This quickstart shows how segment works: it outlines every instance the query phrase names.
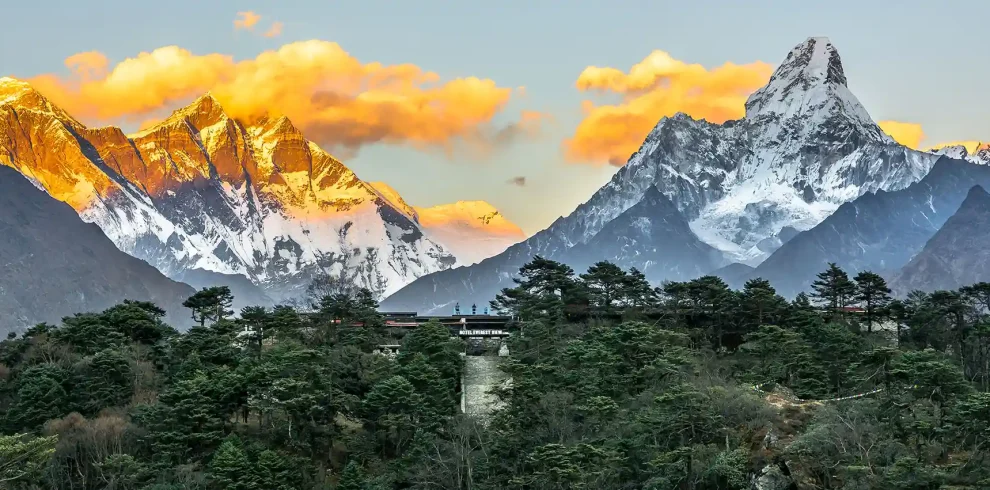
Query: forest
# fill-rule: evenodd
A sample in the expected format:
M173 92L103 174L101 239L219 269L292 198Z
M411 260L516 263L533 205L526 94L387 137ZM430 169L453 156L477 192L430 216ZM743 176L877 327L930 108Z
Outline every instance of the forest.
M492 310L513 316L508 354L499 364L511 381L495 388L499 406L485 419L459 413L464 344L439 322L403 331L386 325L369 291L314 282L307 306L248 307L235 314L228 288L204 288L186 301L191 327L181 332L163 323L164 311L150 303L127 301L106 310L69 316L58 325L40 324L0 344L0 489L223 489L246 490L330 489L347 490L412 489L976 489L990 486L990 283L979 283L956 291L916 292L898 301L879 275L863 271L852 277L831 263L807 293L788 301L765 280L753 279L736 291L714 275L652 287L641 272L601 261L580 274L560 263L537 256L519 270L518 278L491 302ZM378 343L400 337L401 349L395 358L374 353Z

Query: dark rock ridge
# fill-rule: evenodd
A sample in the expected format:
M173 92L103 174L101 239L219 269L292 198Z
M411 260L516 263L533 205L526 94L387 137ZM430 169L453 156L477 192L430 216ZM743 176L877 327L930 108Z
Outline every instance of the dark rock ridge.
M101 311L126 299L151 301L168 311L167 321L178 328L188 324L190 320L182 302L195 292L190 286L171 280L147 263L118 250L96 225L84 223L71 207L54 199L12 169L0 165L0 333L22 330L41 322L59 323L62 318L80 312Z
M766 278L785 296L792 297L802 291L808 291L817 273L825 269L829 262L834 262L851 274L864 270L890 275L908 262L959 208L973 186L990 187L990 167L941 156L927 176L919 182L899 191L870 193L842 206L819 225L794 237L758 266L749 276Z
M957 212L953 214L924 246L891 280L891 287L898 295L905 295L913 290L933 291L938 290L952 290L979 282L990 281L990 232L990 196L983 187L978 185L971 188Z
M687 222L670 199L654 187L649 187L639 203L628 209L606 225L590 241L571 247L561 259L580 273L596 262L605 260L621 265L625 268L635 267L645 274L653 283L665 280L687 280L707 273L724 263L723 255L713 247L701 241L691 230Z

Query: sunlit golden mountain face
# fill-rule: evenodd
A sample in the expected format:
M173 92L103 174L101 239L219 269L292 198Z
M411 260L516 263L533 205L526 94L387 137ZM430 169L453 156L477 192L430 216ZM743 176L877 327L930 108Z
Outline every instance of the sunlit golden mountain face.
M16 169L54 197L71 205L84 220L98 224L119 248L152 263L170 275L194 268L246 276L279 296L295 294L315 273L328 272L347 276L383 295L424 274L452 266L456 261L447 248L430 238L418 221L418 215L392 203L402 198L383 195L314 143L307 140L288 118L263 116L244 121L230 117L213 97L207 94L154 126L128 136L119 127L88 128L24 82L4 78L0 84L0 163Z
M6 79L0 86L0 96L5 101L0 110L4 117L3 163L30 175L55 197L71 204L80 212L115 188L111 181L127 181L153 197L159 197L186 184L216 179L236 187L251 182L292 207L308 206L307 193L315 198L319 190L343 180L346 184L360 185L355 176L338 161L306 140L287 118L257 118L251 125L230 118L211 95L205 95L151 128L129 136L116 127L88 129L23 82ZM334 199L310 199L325 206Z

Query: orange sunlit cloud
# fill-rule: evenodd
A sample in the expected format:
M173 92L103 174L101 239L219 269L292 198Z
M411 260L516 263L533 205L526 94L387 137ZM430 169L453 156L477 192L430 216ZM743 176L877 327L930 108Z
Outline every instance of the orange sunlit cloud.
M598 105L586 99L582 104L585 115L572 137L564 142L565 157L571 162L598 163L608 162L616 166L624 165L629 156L637 150L646 136L660 118L683 112L695 118L702 118L718 123L744 116L744 103L749 94L766 84L773 70L772 65L759 61L743 65L728 63L712 69L678 60L665 52L657 50L632 67L628 73L614 68L589 66L579 76L575 86L582 91L598 91L621 95L621 101L615 104Z
M234 21L235 29L251 29L261 20L261 16L251 11L245 11L241 12L238 12Z
M925 139L925 134L920 124L886 120L877 122L879 127L898 143L913 149L919 149L921 142Z
M896 142L913 149L922 149L929 151L952 146L962 146L966 148L967 152L971 154L986 145L978 141L956 141L944 142L922 148L921 142L925 140L925 134L920 124L894 121L878 121L880 128L893 138Z
M286 115L311 139L328 146L353 150L374 142L410 144L417 147L439 147L449 151L455 139L489 148L501 140L491 122L513 96L513 88L500 87L493 80L470 77L442 81L439 75L412 64L387 65L375 62L363 63L333 42L313 40L291 43L240 62L224 54L198 55L173 45L142 53L111 66L104 55L94 52L73 55L66 60L73 70L70 78L44 74L29 80L37 89L78 118L102 122L141 121L161 114L163 108L175 108L210 90L231 116L249 119L263 115ZM525 113L511 127L531 135L542 118L535 113Z
M268 38L273 38L281 35L284 25L282 22L277 21L272 23L271 27L262 35Z

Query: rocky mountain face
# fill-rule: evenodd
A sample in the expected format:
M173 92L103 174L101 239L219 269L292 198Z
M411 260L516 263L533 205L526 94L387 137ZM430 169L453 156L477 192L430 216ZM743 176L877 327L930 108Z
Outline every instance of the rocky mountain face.
M778 67L769 82L747 100L745 118L719 125L680 114L660 120L639 149L608 183L571 214L501 254L470 267L442 271L419 279L384 301L383 306L398 309L445 310L456 301L485 303L501 288L511 285L511 276L534 255L561 259L567 250L596 236L607 224L635 205L650 187L655 187L674 202L696 235L735 262L757 264L789 235L814 227L843 204L869 192L900 190L924 177L938 156L900 146L881 130L849 90L838 52L826 38L811 38L795 47Z
M177 327L189 324L188 310L181 303L196 291L190 286L171 280L147 263L120 251L95 225L84 223L71 207L52 198L14 170L0 165L0 295L0 333L22 330L41 322L57 323L64 317L80 312L101 311L126 299L152 301L167 311L169 322Z
M910 260L960 207L972 186L990 186L990 167L942 156L921 181L899 191L870 193L842 206L817 226L794 237L758 266L748 277L761 277L770 281L781 295L793 296L802 291L808 291L817 273L826 269L829 262L834 262L851 274L864 270L868 270L887 275L896 271Z
M990 236L990 195L980 185L971 188L959 208L927 242L919 253L912 258L891 280L891 289L903 296L913 290L952 290L979 282L990 281L990 250L986 247Z
M936 155L943 155L951 158L967 160L973 163L984 165L990 165L990 143L978 143L975 147L972 153L964 145L954 145L940 148L930 152Z
M276 301L297 296L316 273L327 272L347 277L381 295L393 292L417 277L452 267L456 259L445 247L430 239L402 199L381 193L303 135L285 117L243 121L228 117L218 102L207 94L152 128L129 136L116 127L87 128L21 81L0 78L0 163L18 170L52 196L71 205L85 221L97 224L121 250L147 261L169 276L182 278L195 269L215 273L210 280L246 278Z
M725 260L721 253L713 247L701 241L691 230L687 222L672 201L655 187L649 187L640 201L611 221L589 241L575 245L562 255L562 260L580 273L598 261L605 260L627 267L635 267L645 274L648 279L654 282L665 280L688 280L706 274L724 264Z

